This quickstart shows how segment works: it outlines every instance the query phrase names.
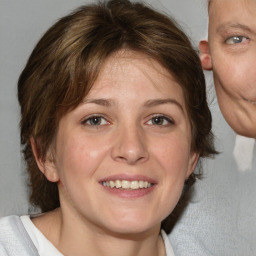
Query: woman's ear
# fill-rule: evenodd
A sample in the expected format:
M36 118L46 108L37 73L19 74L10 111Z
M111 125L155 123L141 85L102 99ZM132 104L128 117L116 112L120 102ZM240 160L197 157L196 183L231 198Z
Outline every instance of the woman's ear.
M186 175L186 179L187 178L192 174L195 169L199 159L199 153L195 152L191 152L191 155L189 161L188 170Z
M39 154L36 143L33 137L32 139L31 137L30 141L33 153L38 166L40 170L45 176L49 181L54 182L58 182L59 180L59 176L56 167L54 158L52 153L51 150L48 150L49 152L48 151L44 160Z
M204 70L212 70L212 66L211 55L209 49L209 44L207 40L201 40L199 43L200 57L201 63Z

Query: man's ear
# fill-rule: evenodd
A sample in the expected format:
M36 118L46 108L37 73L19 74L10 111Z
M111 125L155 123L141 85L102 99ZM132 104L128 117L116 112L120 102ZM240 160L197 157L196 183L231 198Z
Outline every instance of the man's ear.
M186 176L187 174L186 178L187 178L192 174L195 169L199 159L199 153L195 152L191 152L190 160L189 161L188 170Z
M201 40L199 43L200 57L201 63L204 70L212 70L212 64L211 55L209 51L209 44L207 40Z
M55 165L55 161L52 153L50 149L49 152L47 152L45 159L42 159L42 158L39 154L34 138L31 138L30 141L33 153L38 166L40 170L45 176L49 181L54 182L58 182L59 180L59 176Z

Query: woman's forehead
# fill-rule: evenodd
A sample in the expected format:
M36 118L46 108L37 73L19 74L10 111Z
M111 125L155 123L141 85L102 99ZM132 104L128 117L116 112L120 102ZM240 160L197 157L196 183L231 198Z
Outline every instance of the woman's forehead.
M98 76L89 92L84 99L85 102L89 99L114 99L118 101L121 99L128 100L133 97L135 102L139 97L141 101L146 101L149 99L162 98L175 97L179 100L181 104L184 104L184 97L182 88L169 71L156 61L146 55L139 53L130 52L126 53L116 54L107 59L106 61L102 66Z
M117 52L108 57L101 67L100 71L96 80L92 88L93 89L99 80L100 80L103 85L110 81L115 81L121 83L126 80L133 82L135 78L140 78L145 80L149 80L153 83L157 83L157 79L172 81L177 83L175 78L171 72L167 70L164 66L157 61L143 53L131 51L126 51Z

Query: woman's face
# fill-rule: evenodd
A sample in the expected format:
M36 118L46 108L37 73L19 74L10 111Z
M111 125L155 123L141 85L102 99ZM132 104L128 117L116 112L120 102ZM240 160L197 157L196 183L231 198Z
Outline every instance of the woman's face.
M185 106L182 89L172 76L160 65L155 61L142 54L127 51L123 51L111 56L104 64L94 86L78 107L64 116L60 121L55 144L55 164L52 170L55 174L53 182L58 180L61 206L64 215L77 221L81 221L87 225L118 233L135 233L147 231L153 228L159 227L161 221L171 213L180 197L185 179L190 175L197 161L197 154L191 151L191 129Z

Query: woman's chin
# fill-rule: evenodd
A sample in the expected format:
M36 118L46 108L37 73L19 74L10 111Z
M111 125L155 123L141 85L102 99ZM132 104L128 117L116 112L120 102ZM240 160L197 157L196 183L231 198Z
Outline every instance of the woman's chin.
M111 223L108 222L106 226L107 229L114 233L122 235L122 234L125 235L133 234L131 235L141 234L145 233L151 230L151 229L160 228L160 226L159 222L148 222L141 220L143 219L137 220L139 219L133 220L121 220L121 221L116 219L116 221L115 222L111 221Z

